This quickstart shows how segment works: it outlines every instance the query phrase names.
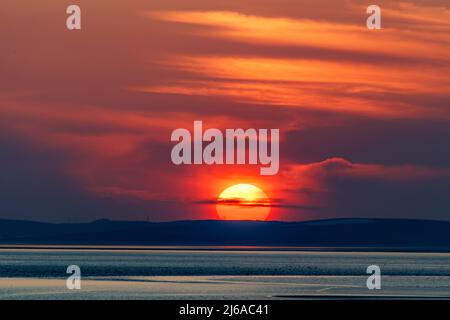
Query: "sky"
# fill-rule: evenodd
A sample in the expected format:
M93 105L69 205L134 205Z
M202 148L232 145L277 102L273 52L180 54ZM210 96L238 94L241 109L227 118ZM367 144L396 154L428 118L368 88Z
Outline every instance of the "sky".
M42 1L6 0L0 6L0 218L60 222L92 221L99 218L158 221L218 218L215 205L218 196L225 188L238 183L253 184L264 190L271 202L269 219L292 221L335 218L373 218L450 219L450 4L448 0L376 1L382 12L382 30L366 29L367 2L359 0L240 0L130 0ZM259 165L175 166L170 159L172 131L177 128L193 129L193 120L202 120L205 128L280 128L280 172L273 176L260 176ZM75 3L81 7L82 30L66 30L66 7Z

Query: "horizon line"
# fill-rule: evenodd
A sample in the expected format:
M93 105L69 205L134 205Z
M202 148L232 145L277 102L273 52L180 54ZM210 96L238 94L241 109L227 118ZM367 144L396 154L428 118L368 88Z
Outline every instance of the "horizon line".
M69 222L71 221L61 222L42 221L34 220L0 218L0 222L8 221L11 222L24 222L48 224L60 225L63 224L89 224L101 222L145 223L155 223L153 224L162 223L189 222L227 222L236 223L243 222L266 223L301 223L320 222L331 221L354 220L390 220L413 221L420 221L443 222L450 222L450 220L425 219L423 218L397 218L375 217L368 218L360 217L342 217L338 218L326 218L322 219L300 220L291 221L281 220L234 220L212 219L193 219L171 220L162 221L142 220L117 220L106 218L101 218L89 221Z

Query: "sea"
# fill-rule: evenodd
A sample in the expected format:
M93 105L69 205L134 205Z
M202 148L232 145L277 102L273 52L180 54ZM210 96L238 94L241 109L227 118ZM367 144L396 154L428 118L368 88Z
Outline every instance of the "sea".
M35 300L62 299L188 299L196 300L213 299L415 299L450 299L450 253L347 251L324 248L316 249L306 248L234 247L106 247L85 246L79 247L41 246L37 247L12 246L0 248L0 299L31 299ZM374 281L373 274L368 272L368 266L377 266L380 272L379 289L369 289L367 284ZM72 276L69 282L73 284L73 274L69 266L78 266L80 271L80 289L68 285L68 278Z

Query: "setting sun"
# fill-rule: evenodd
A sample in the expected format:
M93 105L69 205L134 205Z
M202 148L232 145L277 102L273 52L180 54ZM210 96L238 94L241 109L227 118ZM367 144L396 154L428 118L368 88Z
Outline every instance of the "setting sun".
M259 188L250 184L236 184L224 190L218 197L216 208L219 218L225 220L266 220L270 212L270 201L266 194Z

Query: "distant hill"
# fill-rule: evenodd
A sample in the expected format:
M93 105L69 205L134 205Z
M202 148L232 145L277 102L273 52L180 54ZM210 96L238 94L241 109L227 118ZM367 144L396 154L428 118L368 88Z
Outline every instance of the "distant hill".
M366 248L422 250L439 250L450 251L450 222L446 221L379 219L333 219L302 222L256 221L224 221L212 220L161 222L116 221L100 220L89 223L71 224L73 223L58 224L10 220L0 220L0 244L34 244L99 245L165 245L206 246L284 246Z

